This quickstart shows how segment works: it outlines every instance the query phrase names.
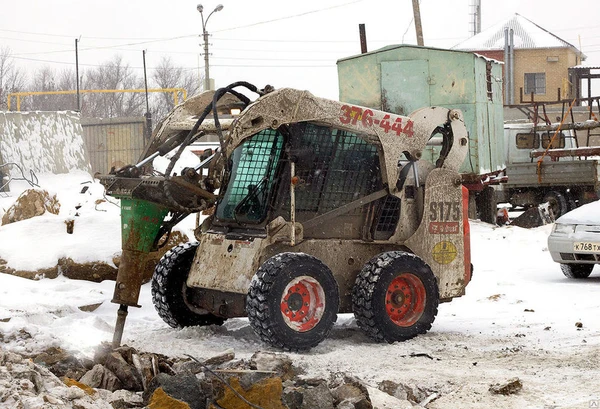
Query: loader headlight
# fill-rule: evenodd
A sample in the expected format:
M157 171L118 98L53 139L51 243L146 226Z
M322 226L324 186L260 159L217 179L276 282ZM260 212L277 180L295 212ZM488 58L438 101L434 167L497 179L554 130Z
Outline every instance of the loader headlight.
M576 225L570 224L565 224L555 223L554 227L553 228L552 233L563 234L567 234L574 233Z

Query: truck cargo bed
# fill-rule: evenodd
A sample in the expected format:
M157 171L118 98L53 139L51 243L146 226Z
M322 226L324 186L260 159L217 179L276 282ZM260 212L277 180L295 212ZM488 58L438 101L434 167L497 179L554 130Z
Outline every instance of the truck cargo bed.
M598 185L598 171L599 163L595 160L583 160L581 161L547 162L543 162L541 166L541 174L538 176L537 166L537 162L530 163L514 164L508 166L506 172L508 179L506 186L511 188L539 186L553 186L562 185L566 186L575 185Z

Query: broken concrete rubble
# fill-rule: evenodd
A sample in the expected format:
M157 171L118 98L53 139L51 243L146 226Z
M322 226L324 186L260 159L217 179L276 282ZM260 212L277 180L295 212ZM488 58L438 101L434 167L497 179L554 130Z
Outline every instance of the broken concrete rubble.
M522 390L523 386L521 380L515 377L510 379L505 382L492 385L489 390L492 394L509 395L517 393Z
M232 350L201 360L188 357L172 358L158 354L142 352L127 346L114 349L107 342L98 347L93 360L82 360L60 348L50 348L29 357L0 350L0 398L13 399L16 408L22 400L51 403L56 407L72 409L117 409L166 408L205 409L258 407L265 409L373 409L372 395L383 394L395 402L393 407L401 408L430 402L437 394L414 385L389 381L380 382L379 390L372 388L359 379L346 373L332 373L328 379L302 377L302 368L296 367L290 357L284 354L259 351L249 359L236 359ZM6 382L8 373L11 380ZM82 367L85 373L80 374Z

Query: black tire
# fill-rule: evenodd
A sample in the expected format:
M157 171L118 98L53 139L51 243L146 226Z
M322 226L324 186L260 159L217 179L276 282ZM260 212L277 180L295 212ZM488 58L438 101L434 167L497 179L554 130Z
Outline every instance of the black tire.
M574 209L578 207L577 204L577 203L571 192L568 192L565 196L565 201L566 199L568 211L574 210Z
M551 210L552 210L554 218L556 219L569 211L568 203L563 194L557 191L550 191L543 197L542 203L548 202Z
M439 293L437 281L429 266L416 255L400 251L391 251L376 256L367 263L357 277L352 296L354 313L358 325L369 337L378 342L388 342L403 341L425 333L430 329L437 314L439 302Z
M293 351L307 350L317 345L327 337L337 319L339 303L338 286L329 268L315 257L302 253L281 253L266 261L258 270L252 280L246 300L246 310L251 327L261 340L277 348Z
M594 264L561 264L561 269L564 275L569 278L580 279L589 277L593 269Z
M160 317L169 325L174 328L193 326L222 325L225 319L209 313L201 314L186 302L186 296L188 289L186 283L198 243L194 242L175 246L162 257L156 267L152 278L151 291L153 303Z
M497 203L495 191L491 186L487 186L476 196L476 205L480 220L484 222L493 224L497 224Z

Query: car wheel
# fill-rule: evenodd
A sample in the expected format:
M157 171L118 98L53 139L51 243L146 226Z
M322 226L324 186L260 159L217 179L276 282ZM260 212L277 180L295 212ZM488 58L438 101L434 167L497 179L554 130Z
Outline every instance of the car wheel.
M590 275L593 270L594 264L561 264L561 269L564 275L569 278L573 278L577 279L586 278Z

